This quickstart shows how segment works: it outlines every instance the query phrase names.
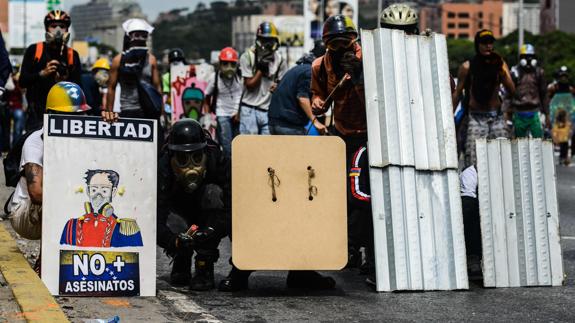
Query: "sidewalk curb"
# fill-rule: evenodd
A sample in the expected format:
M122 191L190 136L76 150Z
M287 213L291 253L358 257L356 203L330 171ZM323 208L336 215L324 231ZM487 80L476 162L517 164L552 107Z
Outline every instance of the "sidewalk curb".
M22 316L29 322L70 322L67 318L56 301L21 253L15 241L4 226L6 222L0 222L0 270L8 283L16 300L20 307L22 312Z

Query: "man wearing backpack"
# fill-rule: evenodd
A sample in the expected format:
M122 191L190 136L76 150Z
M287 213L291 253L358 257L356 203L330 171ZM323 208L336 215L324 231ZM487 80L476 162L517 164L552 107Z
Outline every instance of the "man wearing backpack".
M520 60L518 65L512 67L511 73L516 89L514 95L510 97L511 108L513 113L513 121L515 137L528 137L529 133L533 138L542 138L543 132L539 114L542 113L545 115L546 127L550 128L550 120L548 111L547 96L547 86L544 77L544 71L538 64L535 54L534 46L530 44L524 44L520 50Z
M29 46L25 52L21 67L20 80L20 86L26 90L26 96L28 104L26 128L28 130L36 128L42 124L47 95L54 84L61 81L69 81L77 84L81 83L81 64L78 53L66 45L70 37L69 29L71 24L71 18L66 12L59 10L52 10L44 17L44 25L46 33L46 40Z
M237 117L240 101L243 91L243 83L241 77L238 73L238 54L232 47L227 47L221 50L219 57L218 71L208 80L208 84L206 88L206 97L204 111L208 111L215 112L217 120L217 135L219 143L222 145L224 155L229 158L231 157L231 141L238 132L237 121Z
M7 186L16 186L15 191L5 205L4 209L14 229L18 234L27 239L36 240L41 238L41 232L43 167L43 128L26 132L4 160L4 169ZM86 100L82 90L78 85L70 82L59 82L50 89L46 101L46 113L54 112L62 114L79 114L87 111L91 108L86 104ZM34 267L39 273L39 260Z
M256 34L256 44L247 50L240 58L240 68L242 76L244 80L245 91L242 97L240 109L240 134L269 134L268 121L268 111L271 100L271 96L277 85L287 70L287 64L282 57L277 51L279 47L279 34L275 25L270 22L264 22L259 25Z

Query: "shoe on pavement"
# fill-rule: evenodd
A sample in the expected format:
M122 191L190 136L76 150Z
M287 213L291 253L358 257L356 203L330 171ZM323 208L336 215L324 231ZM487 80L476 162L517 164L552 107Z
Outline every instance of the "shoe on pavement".
M231 270L228 276L219 283L218 290L222 292L235 292L249 289L248 288L248 280L250 275L252 271L244 271L238 269L234 266Z
M290 288L311 289L320 290L331 289L335 288L336 283L334 279L327 276L323 276L315 271L289 271L287 278L287 287Z
M214 266L213 262L200 260L196 260L195 265L195 273L193 277L190 282L190 290L199 291L206 291L215 288L214 275Z

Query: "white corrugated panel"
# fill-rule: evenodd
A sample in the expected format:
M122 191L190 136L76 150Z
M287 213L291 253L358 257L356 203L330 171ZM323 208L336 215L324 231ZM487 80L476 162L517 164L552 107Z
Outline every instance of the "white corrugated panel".
M440 172L419 171L411 167L390 166L383 169L377 168L370 168L371 191L374 222L377 291L412 290L439 290L468 289L468 282L461 205L461 199L459 193L459 179L457 170L448 170Z
M438 170L458 168L448 65L446 40L444 35L436 34L429 36L407 36L400 30L378 29L371 31L361 30L368 128L370 163L372 167L399 166L411 166L421 170Z
M561 286L564 278L560 242L555 169L553 157L553 146L551 142L538 139L522 139L510 141L506 139L488 140L477 140L477 162L483 254L483 266L484 286L489 287L543 286Z

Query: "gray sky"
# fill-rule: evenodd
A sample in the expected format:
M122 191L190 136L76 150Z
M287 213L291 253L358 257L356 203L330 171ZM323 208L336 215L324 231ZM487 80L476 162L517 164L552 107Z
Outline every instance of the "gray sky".
M187 7L192 12L196 6L200 2L209 3L213 0L171 0L167 1L149 0L138 0L138 2L142 8L144 12L149 18L150 22L154 21L160 12L165 12L175 8L183 8ZM66 0L65 4L68 10L73 6L77 4L83 4L89 2L89 0Z

